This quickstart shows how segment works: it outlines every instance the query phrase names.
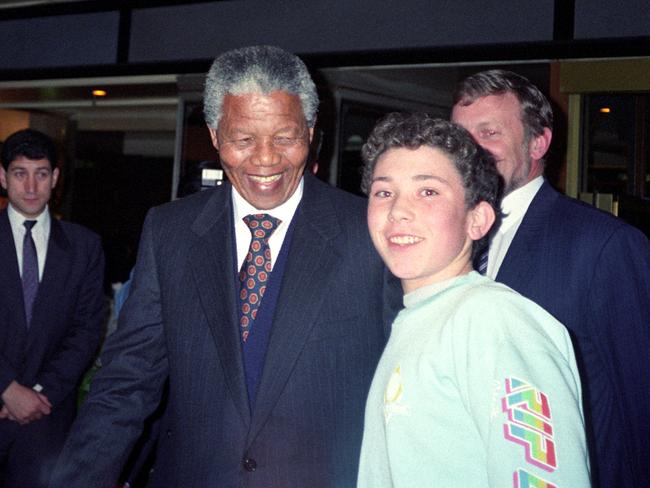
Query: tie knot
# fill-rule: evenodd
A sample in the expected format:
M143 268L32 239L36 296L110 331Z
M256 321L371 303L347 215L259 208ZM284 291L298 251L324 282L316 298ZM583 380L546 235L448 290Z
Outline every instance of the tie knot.
M31 232L32 229L37 222L36 220L25 220L23 224L28 232Z
M268 214L252 214L244 217L243 220L249 228L253 237L253 238L262 239L269 238L275 229L282 221Z

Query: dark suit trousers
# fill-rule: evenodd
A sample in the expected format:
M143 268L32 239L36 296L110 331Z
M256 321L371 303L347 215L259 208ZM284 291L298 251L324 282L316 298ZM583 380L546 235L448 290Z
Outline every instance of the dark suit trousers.
M0 420L0 488L40 488L46 486L74 417L74 409L66 408L52 409L52 414L23 426L15 422L6 419ZM74 398L70 398L70 403L74 404Z

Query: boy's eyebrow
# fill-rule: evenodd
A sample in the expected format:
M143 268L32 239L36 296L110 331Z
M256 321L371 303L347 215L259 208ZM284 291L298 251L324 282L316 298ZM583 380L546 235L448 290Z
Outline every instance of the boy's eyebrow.
M376 176L372 178L371 183L373 183L378 181L383 182L391 181L392 179L392 177L388 176Z
M421 181L436 180L448 185L449 183L447 180L441 177L429 174L420 174L412 176L412 180L417 181ZM390 176L377 176L372 178L371 183L378 182L390 182L393 178Z
M422 181L435 180L447 185L449 185L449 182L445 179L439 176L428 174L420 174L412 177L412 180L417 181Z

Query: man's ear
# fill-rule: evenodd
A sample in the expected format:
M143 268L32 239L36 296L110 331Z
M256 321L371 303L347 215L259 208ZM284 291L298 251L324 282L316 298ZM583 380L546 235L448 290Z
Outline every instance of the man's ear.
M59 175L60 175L60 171L58 167L56 167L52 172L52 183L51 188L54 189L58 181Z
M210 136L212 143L216 150L219 150L219 144L218 139L217 130L209 126L208 127L208 131L209 129Z
M492 206L488 203L484 201L480 201L469 213L467 226L467 234L473 241L477 241L487 234L496 220L496 215Z
M3 189L7 190L6 173L6 172L3 166L0 165L0 183Z
M309 143L311 144L313 140L314 131L314 127L311 127L307 130L309 130Z
M547 152L550 146L552 137L552 131L548 128L544 128L542 134L539 135L532 138L529 144L529 149L530 157L534 160L541 160Z

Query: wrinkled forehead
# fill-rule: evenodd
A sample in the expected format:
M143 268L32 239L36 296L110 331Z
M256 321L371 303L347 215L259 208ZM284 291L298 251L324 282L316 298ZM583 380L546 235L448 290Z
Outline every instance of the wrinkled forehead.
M300 98L296 95L282 91L274 91L267 94L246 92L238 95L230 94L225 96L222 110L223 114L219 124L222 127L237 121L254 121L273 125L291 123L302 127L307 125Z

